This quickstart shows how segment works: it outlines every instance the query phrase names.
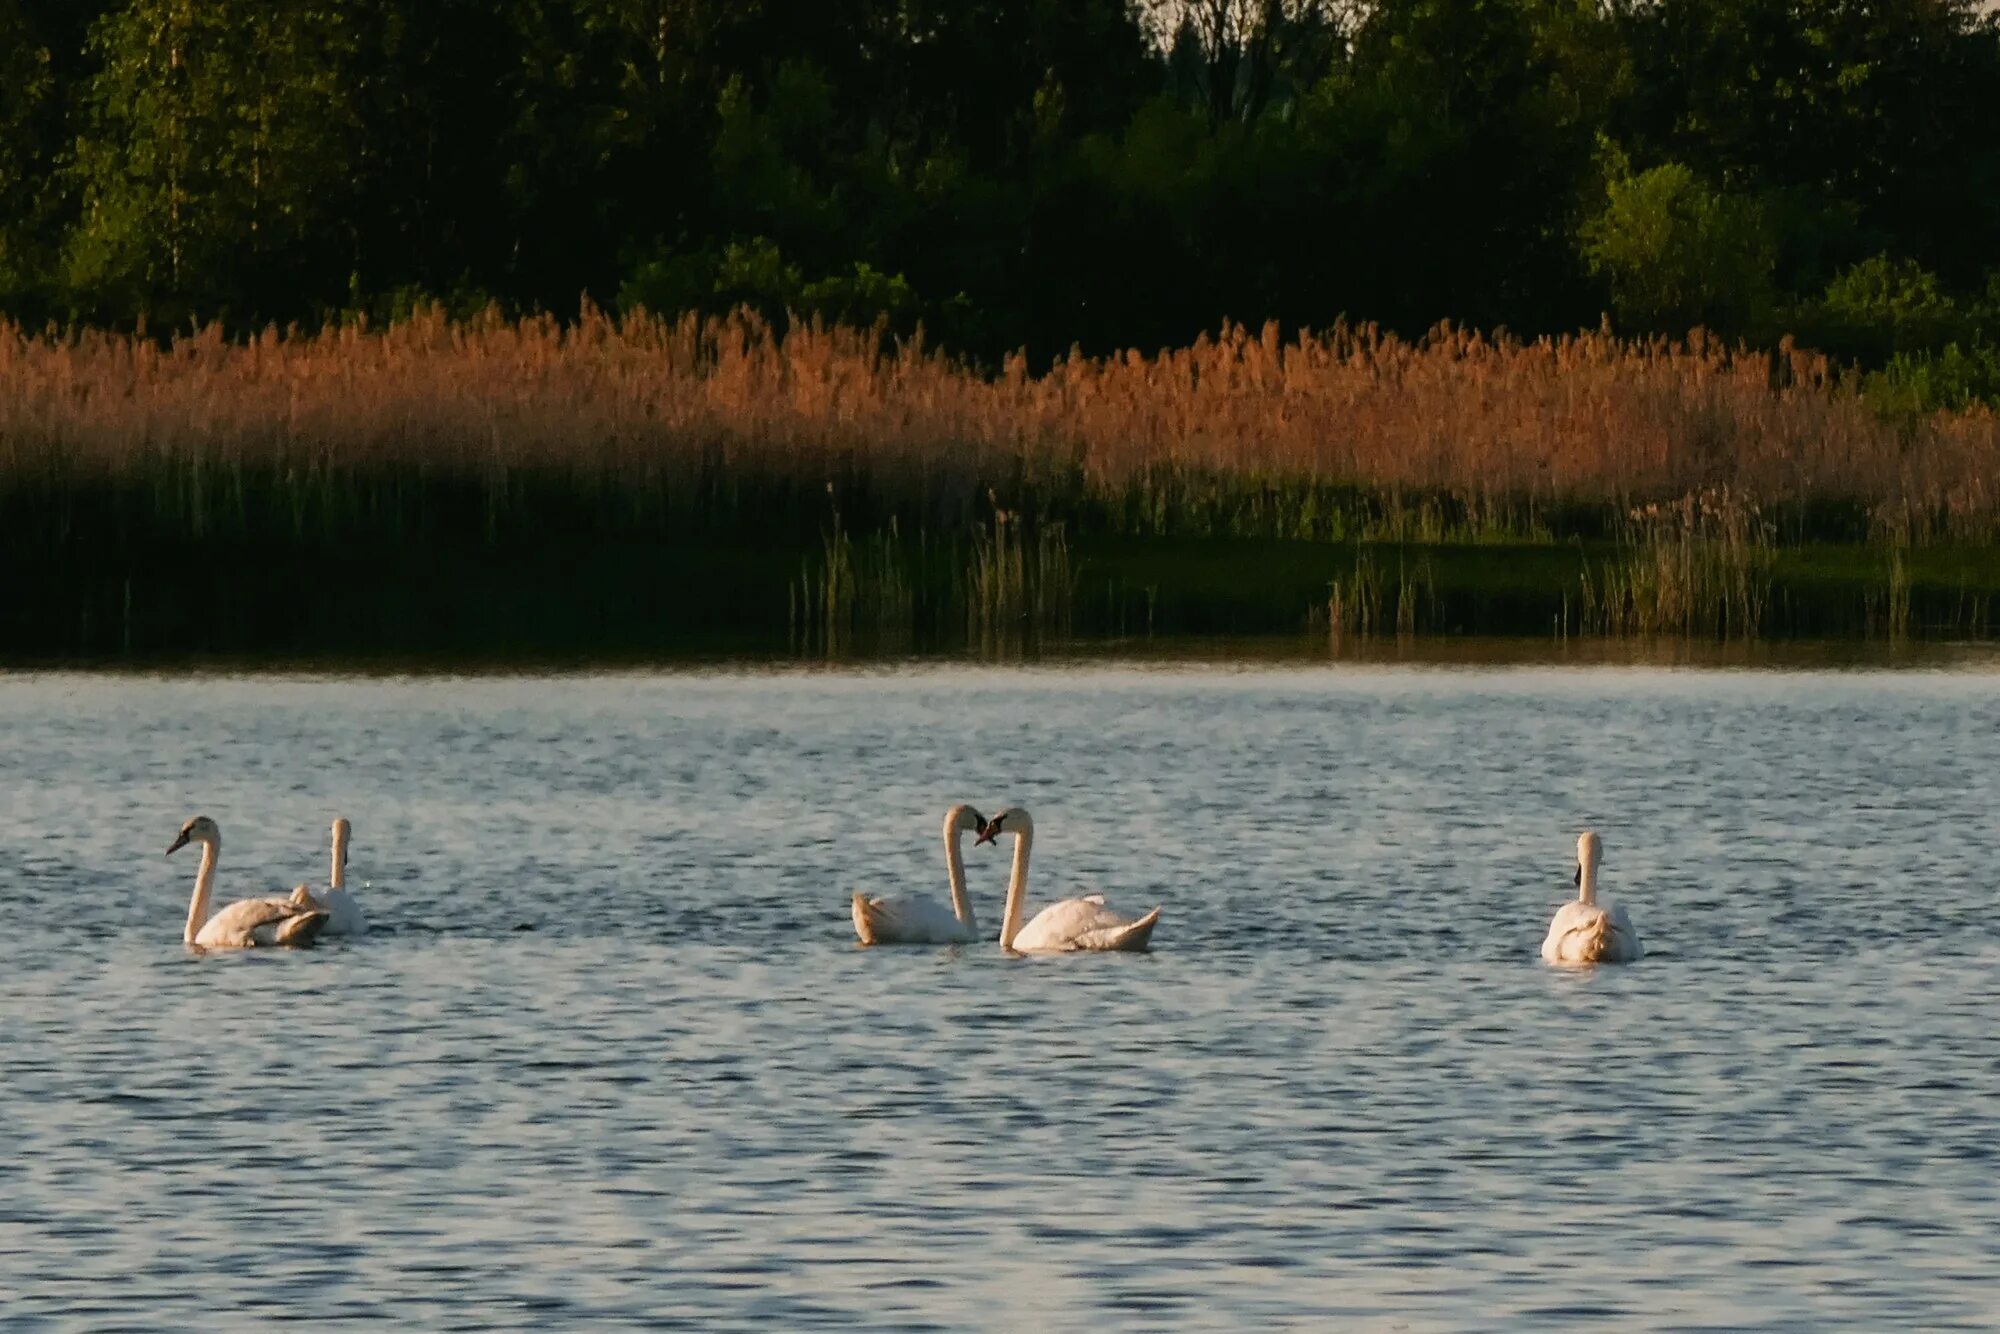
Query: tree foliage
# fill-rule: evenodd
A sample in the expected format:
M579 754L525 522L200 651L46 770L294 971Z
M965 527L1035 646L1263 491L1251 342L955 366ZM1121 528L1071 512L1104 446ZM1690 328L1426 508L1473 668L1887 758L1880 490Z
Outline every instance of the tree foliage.
M569 310L579 298L705 308L741 298L770 311L926 326L978 356L1182 342L1226 319L1323 324L1343 315L1415 332L1440 319L1542 332L1592 325L1608 310L1626 331L1681 333L1696 323L1755 340L1796 332L1871 363L1961 343L2000 257L2000 27L1970 0L1123 0L198 0L0 0L0 306L22 318L54 313L121 324L221 317L238 324L396 310L425 299Z
M1605 281L1620 319L1631 327L1681 329L1702 326L1737 335L1755 329L1767 318L1773 301L1771 277L1776 251L1758 202L1711 188L1682 163L1670 163L1608 182L1605 206L1583 225L1583 254L1593 273Z
M54 89L51 52L42 42L19 0L0 0L0 303L24 306L32 302L45 277L48 260L40 243L38 222L48 200L40 184L51 170L54 139L49 123Z
M309 0L275 0L237 10L196 0L138 0L95 25L89 43L103 61L85 93L85 128L76 143L75 175L84 215L69 239L65 280L85 309L168 318L255 311L271 303L284 285L301 280L324 289L340 272L346 182L354 121L346 63L353 46L338 7Z

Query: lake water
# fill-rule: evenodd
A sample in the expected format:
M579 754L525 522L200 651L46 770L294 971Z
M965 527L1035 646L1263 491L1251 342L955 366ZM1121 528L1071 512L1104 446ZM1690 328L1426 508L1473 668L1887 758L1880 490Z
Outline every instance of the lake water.
M1068 669L759 670L523 678L0 676L0 857L0 1320L23 1327L190 1328L346 1319L443 1329L535 1326L1013 1328L1988 1326L2000 1317L2000 929L2000 676L1987 669L1834 672L1095 665ZM994 948L859 950L847 918L851 890L942 889L940 815L958 799L1035 812L1035 903L1091 886L1126 908L1166 907L1151 954L1008 959ZM195 855L160 855L192 813L222 825L219 902L324 877L327 820L347 814L373 936L307 951L192 957L179 943ZM1649 952L1637 966L1563 973L1536 959L1584 826L1604 835L1604 889L1627 904ZM1008 850L967 846L974 901L995 930Z

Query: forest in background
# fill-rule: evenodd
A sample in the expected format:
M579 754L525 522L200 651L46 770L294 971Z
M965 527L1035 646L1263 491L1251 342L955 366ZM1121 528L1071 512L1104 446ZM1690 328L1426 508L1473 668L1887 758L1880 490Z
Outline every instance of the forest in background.
M608 308L717 313L738 307L910 330L980 359L1183 346L1227 320L1322 328L1341 318L1418 336L1437 322L1531 335L1612 325L1623 336L1707 330L1765 346L1785 335L1876 372L1878 389L1922 408L1995 395L2000 374L2000 28L1975 0L516 0L0 0L0 309L21 322L161 329L397 317L425 304L573 315L582 296Z

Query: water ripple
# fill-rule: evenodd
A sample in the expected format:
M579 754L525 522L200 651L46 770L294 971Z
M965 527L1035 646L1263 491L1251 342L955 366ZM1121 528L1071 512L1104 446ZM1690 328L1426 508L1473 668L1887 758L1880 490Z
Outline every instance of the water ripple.
M2000 840L2000 697L1979 674L1710 674L1663 671L1090 671L441 679L0 677L9 932L0 946L0 1310L25 1327L191 1328L313 1320L447 1329L533 1326L999 1328L1979 1326L1989 1321L1999 1067L1991 850ZM853 889L940 888L936 823L951 799L1035 808L1037 901L1087 885L1130 907L1167 906L1153 955L1007 960L989 945L897 952L854 948L845 905ZM222 822L224 898L320 878L329 816L350 815L374 936L305 953L191 957L177 943L191 866L159 852L196 810ZM1629 903L1650 955L1633 968L1560 974L1534 961L1583 825L1604 833L1606 889ZM967 849L982 920L996 927L1006 853Z

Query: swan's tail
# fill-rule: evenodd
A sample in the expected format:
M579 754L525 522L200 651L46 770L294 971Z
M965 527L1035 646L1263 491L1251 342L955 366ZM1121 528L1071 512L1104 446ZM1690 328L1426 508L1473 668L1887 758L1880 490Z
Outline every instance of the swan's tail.
M1128 951L1143 951L1149 948L1150 935L1160 916L1161 908L1156 906L1153 910L1135 921L1113 929L1107 933L1107 943L1102 947L1109 950Z
M287 919L278 925L275 940L279 946L301 948L312 945L329 920L329 916L324 910L302 913Z
M865 946L871 946L877 943L877 932L869 900L862 894L857 892L852 895L852 918L860 943Z
M1599 912L1587 927L1581 930L1578 945L1578 957L1581 962L1598 963L1611 958L1615 952L1615 926L1609 913Z

